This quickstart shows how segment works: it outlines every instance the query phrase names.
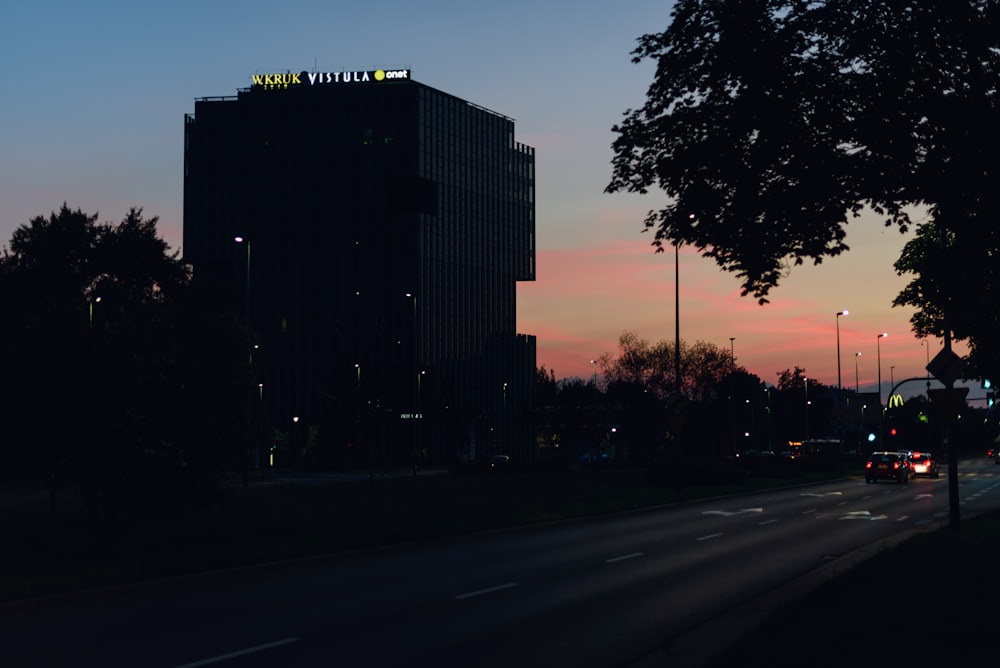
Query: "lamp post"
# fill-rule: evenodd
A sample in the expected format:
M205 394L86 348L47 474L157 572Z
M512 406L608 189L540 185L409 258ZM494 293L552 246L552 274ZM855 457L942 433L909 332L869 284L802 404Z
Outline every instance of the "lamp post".
M858 394L859 392L859 381L858 364L861 353L857 352L855 356L855 360L856 382L855 393Z
M94 304L101 301L101 297L98 296L89 301L89 325L92 329L93 325Z
M846 309L836 313L836 329L837 351L837 360L838 380L837 387L839 391L842 387L841 378L841 355L839 331L839 320L840 316L847 316L849 312Z
M805 434L807 441L809 438L809 416L810 402L808 396L808 380L807 376L804 380L805 408Z
M249 350L249 359L251 366L253 361L253 349L250 342L251 337L250 314L250 276L251 244L248 238L238 235L233 240L238 244L245 244L246 250L244 309L244 332L245 340ZM247 401L247 413L246 417L247 427L247 435L245 440L243 462L243 486L247 487L249 483L249 477L251 442L253 438L252 431L252 399L251 395L252 389L248 388Z
M675 352L674 358L675 366L675 390L679 398L681 389L680 338L679 315L679 242L675 241L674 245L675 253ZM693 213L689 218L694 218Z
M411 454L412 464L412 474L415 478L417 474L418 452L418 437L417 422L419 387L420 380L417 371L418 357L417 330L417 298L415 294L407 292L405 296L412 300L412 321L411 325L412 347L412 372L413 376L412 397L413 408L410 417L412 421L412 450Z
M735 415L735 352L734 345L735 337L729 337L731 345L730 394L730 417L731 423L733 452L730 454L735 454L738 448L737 443L738 442Z
M249 338L250 326L250 320L249 316L250 304L250 274L251 252L251 244L248 238L238 235L233 240L238 244L245 244L246 248L245 286L245 301L244 324L247 335Z
M878 382L879 404L882 405L882 400L881 375L880 352L880 342L881 338L888 337L887 332L883 332L877 336L877 358L878 372L877 376Z
M599 425L597 406L598 402L597 383L597 360L592 358L591 363L593 366L593 383L594 385L592 407L592 427L593 431L596 435L595 452L595 457L594 461L595 467L599 461L600 453L600 443L601 435Z

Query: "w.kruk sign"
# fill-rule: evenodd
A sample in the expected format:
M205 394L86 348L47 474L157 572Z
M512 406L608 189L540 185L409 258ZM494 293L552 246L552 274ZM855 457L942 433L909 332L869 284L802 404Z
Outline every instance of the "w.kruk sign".
M378 70L370 71L314 72L303 71L298 73L251 74L253 88L270 89L287 89L305 86L323 86L343 84L375 84L388 81L402 81L410 79L410 71L406 69L396 70Z

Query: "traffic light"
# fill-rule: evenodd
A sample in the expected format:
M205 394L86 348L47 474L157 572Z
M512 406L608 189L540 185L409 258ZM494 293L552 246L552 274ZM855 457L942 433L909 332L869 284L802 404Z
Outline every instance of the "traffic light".
M981 385L983 389L990 389L991 387L991 380L987 378L985 378L981 380Z
M987 407L993 407L995 398L995 393L993 392L987 392L986 396L987 402Z

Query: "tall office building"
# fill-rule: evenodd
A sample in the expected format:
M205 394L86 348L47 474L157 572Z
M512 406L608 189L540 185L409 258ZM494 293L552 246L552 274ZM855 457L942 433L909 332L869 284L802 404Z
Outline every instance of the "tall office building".
M246 328L253 378L247 396L252 449L275 454L279 464L445 463L496 454L531 458L534 445L529 418L535 370L535 338L516 333L516 282L534 279L534 150L514 140L514 120L412 80L407 70L348 72L309 72L256 75L236 96L196 99L194 114L185 116L184 213L183 256L193 266L195 282L232 304Z

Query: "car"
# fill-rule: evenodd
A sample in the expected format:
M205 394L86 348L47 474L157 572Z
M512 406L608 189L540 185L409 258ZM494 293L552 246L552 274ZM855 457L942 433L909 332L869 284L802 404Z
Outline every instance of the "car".
M932 454L927 452L914 452L910 459L914 477L920 475L935 478L939 478L939 464Z
M510 457L506 455L500 454L494 454L489 459L491 467L502 466L508 464L510 461Z
M911 478L915 477L913 459L914 451L910 450L900 450L896 451L902 458L910 472L910 476Z
M898 452L873 452L867 460L865 468L865 479L867 484L874 484L881 480L894 480L898 483L903 484L908 483L911 476L911 470L904 455Z

